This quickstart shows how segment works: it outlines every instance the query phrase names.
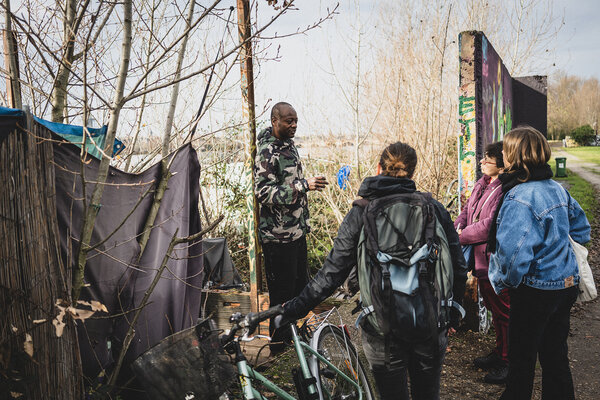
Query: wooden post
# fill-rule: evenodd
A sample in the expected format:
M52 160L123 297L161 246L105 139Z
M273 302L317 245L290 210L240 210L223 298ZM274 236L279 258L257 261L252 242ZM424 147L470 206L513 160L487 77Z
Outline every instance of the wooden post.
M18 55L16 39L12 31L10 9L10 0L4 0L5 22L5 29L3 30L4 60L5 67L9 72L6 85L7 89L8 105L13 108L21 109L22 107L21 92L19 78Z
M239 39L241 44L240 51L241 83L243 108L244 128L246 141L245 150L245 156L246 196L246 206L248 217L247 223L249 235L248 251L250 271L250 290L251 310L254 312L258 311L258 298L262 285L261 262L261 252L258 237L258 204L254 191L254 176L253 171L256 152L256 134L255 109L252 54L251 32L249 0L237 0L238 23Z

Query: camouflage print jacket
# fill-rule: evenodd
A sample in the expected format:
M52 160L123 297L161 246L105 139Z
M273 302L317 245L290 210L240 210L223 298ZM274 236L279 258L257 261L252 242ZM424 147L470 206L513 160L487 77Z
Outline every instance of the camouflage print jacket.
M299 239L310 230L308 223L309 214L307 196L309 188L307 182L304 178L298 152L292 140L281 140L272 135L270 127L261 132L258 137L257 155L255 162L255 189L260 208L260 221L259 226L261 242L274 242L285 243Z

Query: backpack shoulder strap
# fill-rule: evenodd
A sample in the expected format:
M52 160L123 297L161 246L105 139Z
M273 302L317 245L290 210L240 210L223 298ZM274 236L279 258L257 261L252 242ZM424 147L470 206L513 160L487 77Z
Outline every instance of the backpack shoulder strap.
M424 202L423 209L423 241L427 246L429 250L429 255L425 261L421 262L419 270L421 274L427 275L431 278L433 278L433 268L437 260L439 254L440 246L439 240L436 236L436 231L437 219L432 195L428 192L423 193L419 192Z
M369 203L369 200L365 198L361 198L353 201L352 206L357 206L362 208L365 209Z
M426 192L421 194L424 201L424 206L423 208L425 212L424 219L425 228L424 231L424 236L425 242L429 244L434 239L435 235L435 224L437 220L434 207L432 193Z

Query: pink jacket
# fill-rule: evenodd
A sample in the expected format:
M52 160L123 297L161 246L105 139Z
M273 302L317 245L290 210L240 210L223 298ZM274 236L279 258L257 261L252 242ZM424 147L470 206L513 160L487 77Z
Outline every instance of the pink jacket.
M466 205L454 223L455 228L463 230L459 237L461 245L474 244L474 258L475 262L473 274L479 278L488 279L489 255L486 251L486 243L492 220L502 194L501 182L498 178L490 184L490 177L484 176L476 182L472 193L468 200Z

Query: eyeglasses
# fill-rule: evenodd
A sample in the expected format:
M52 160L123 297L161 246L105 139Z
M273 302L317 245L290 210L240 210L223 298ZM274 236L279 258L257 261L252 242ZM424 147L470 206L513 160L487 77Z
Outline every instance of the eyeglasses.
M480 162L482 163L480 164L485 164L496 165L496 163L495 161L491 161L491 159L487 157L484 157Z

